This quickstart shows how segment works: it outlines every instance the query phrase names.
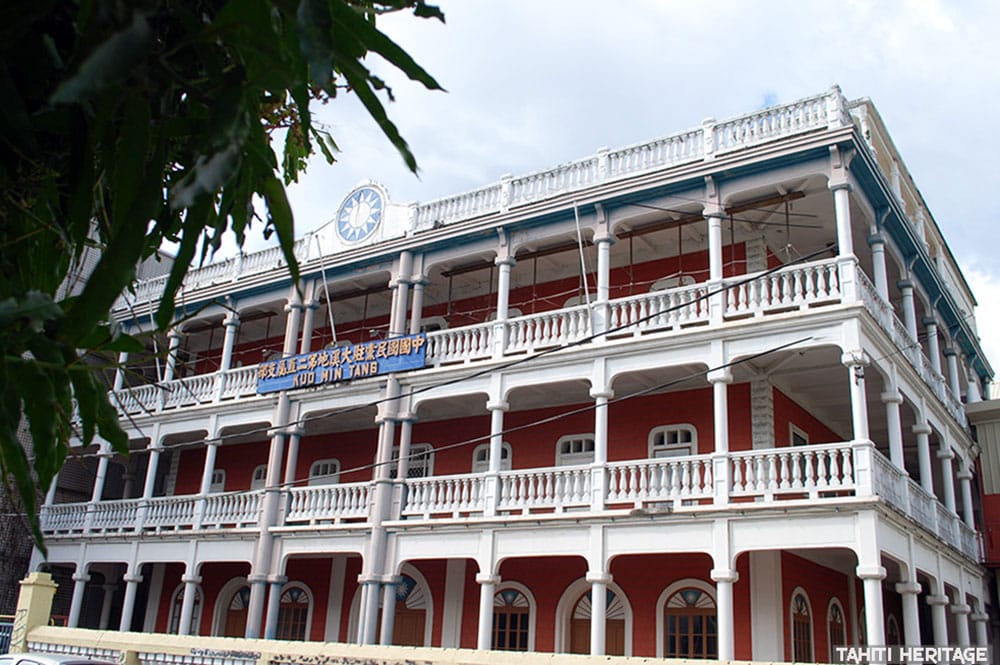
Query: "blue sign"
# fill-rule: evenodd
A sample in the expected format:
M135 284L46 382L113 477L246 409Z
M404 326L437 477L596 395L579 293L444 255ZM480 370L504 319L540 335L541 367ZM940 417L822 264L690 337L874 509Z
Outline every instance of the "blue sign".
M257 394L263 394L285 390L302 388L420 368L426 365L426 334L413 335L357 344L349 344L260 363L257 374Z

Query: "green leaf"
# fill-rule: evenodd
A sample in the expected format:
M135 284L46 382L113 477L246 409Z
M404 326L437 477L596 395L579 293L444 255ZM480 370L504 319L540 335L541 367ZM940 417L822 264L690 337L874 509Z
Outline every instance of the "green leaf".
M294 224L293 215L283 186L277 178L271 176L263 181L263 192L269 213L269 220L277 232L281 248L294 282L298 282L299 276L297 261L294 255Z

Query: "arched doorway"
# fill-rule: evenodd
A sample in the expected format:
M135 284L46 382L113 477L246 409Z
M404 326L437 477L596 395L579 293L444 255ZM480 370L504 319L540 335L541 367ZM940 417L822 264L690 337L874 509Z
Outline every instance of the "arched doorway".
M611 589L607 589L605 655L625 656L626 643L626 609L624 603ZM590 633L592 610L591 591L587 591L579 598L574 607L570 620L569 652L579 654L590 654Z
M230 637L244 637L246 632L246 627L250 593L250 587L245 585L235 591L230 600L227 608L223 625L223 636Z
M400 583L397 585L395 597L396 601L392 644L406 646L424 646L427 614L427 599L423 586L418 584L410 575L402 574Z

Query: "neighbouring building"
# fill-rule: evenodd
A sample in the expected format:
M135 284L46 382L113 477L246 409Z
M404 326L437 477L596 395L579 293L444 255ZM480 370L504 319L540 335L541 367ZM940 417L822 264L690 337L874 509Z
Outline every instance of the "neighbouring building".
M375 182L348 192L330 225L299 240L295 248L304 279L296 291L276 248L191 271L181 293L182 316L167 336L150 336L148 353L125 358L111 392L132 442L127 460L100 446L79 450L65 472L88 481L78 496L52 489L40 516L50 552L46 566L63 579L68 625L169 632L491 649L825 662L840 644L987 644L996 594L979 545L982 501L978 453L964 407L986 395L993 372L977 340L972 293L873 104L846 100L836 87L822 94L620 149L429 202L399 205ZM133 332L147 331L164 277L145 280L120 299L114 315Z

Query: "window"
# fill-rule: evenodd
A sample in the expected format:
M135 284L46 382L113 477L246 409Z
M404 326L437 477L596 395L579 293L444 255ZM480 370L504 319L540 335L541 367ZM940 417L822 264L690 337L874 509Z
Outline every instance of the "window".
M472 473L482 473L488 471L489 467L489 457L490 443L478 445L474 450L473 454ZM500 466L500 470L507 470L511 469L512 448L508 442L502 442L501 447Z
M251 490L263 489L266 483L267 465L259 465L253 470L251 485Z
M308 485L312 486L319 485L335 484L339 482L340 465L339 460L335 459L316 460L311 466L309 474Z
M226 476L225 471L221 469L215 469L212 474L209 490L210 493L224 492Z
M812 621L811 608L805 592L800 588L793 592L790 606L792 633L792 652L793 660L799 662L810 662L814 661L813 646Z
M183 604L184 592L186 584L182 583L175 590L172 597L170 613L167 632L173 634L179 633L180 619ZM196 590L191 620L187 634L192 635L198 635L200 623L203 597L202 591L199 585Z
M506 651L529 651L530 604L526 596L519 590L512 588L499 590L494 597L492 649Z
M649 446L649 455L652 459L694 454L697 450L697 434L694 425L682 424L657 427L650 431L648 446Z
M890 614L887 618L886 633L886 645L898 646L903 644L901 636L899 624L895 616Z
M591 463L594 459L595 442L592 434L569 435L560 438L557 444L556 461L556 466L565 466Z
M433 475L433 448L430 443L411 444L410 451L407 478L421 478ZM390 472L390 478L396 478L398 470L399 448L395 447L392 454L392 459L393 463Z
M717 615L715 601L705 590L693 587L686 587L675 592L667 599L664 609L664 657L712 659L717 658Z
M311 599L308 590L299 583L286 586L280 598L277 631L276 639L287 640L305 640L307 636L311 605Z
M446 329L448 328L448 322L443 316L434 316L432 317L426 317L421 320L421 332L428 333Z
M838 599L834 598L830 602L827 615L827 620L828 642L830 650L830 662L834 661L834 654L833 649L837 646L847 646L846 631L843 609Z
M809 444L809 437L807 433L793 424L789 423L789 441L791 446L800 446Z

